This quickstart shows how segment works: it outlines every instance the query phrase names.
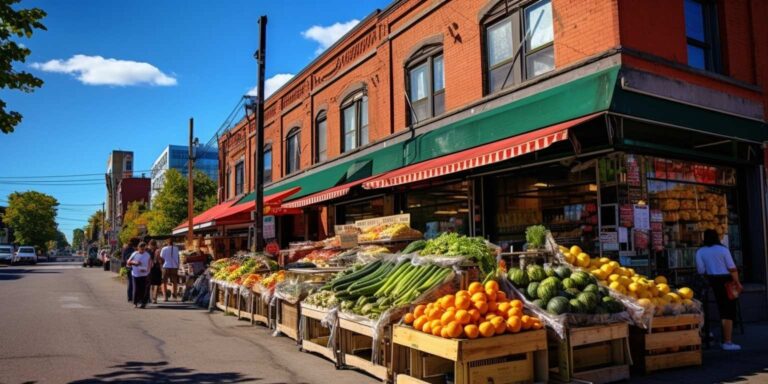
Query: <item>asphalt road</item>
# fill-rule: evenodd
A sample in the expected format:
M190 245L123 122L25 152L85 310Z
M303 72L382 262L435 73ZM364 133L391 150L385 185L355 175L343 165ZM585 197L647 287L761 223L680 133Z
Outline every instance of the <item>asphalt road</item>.
M267 329L225 316L220 312L209 314L206 310L180 303L153 305L144 310L136 309L126 301L125 285L116 280L115 275L96 268L83 268L75 263L41 263L36 266L0 267L0 383L158 383L222 383L245 382L268 383L374 383L378 381L359 372L348 370L336 370L332 363L318 356L299 352L294 341L285 337L274 337Z

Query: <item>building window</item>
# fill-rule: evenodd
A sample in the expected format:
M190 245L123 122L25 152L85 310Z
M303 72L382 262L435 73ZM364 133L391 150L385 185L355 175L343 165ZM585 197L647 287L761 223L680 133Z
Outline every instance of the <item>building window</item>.
M288 134L286 140L286 155L285 166L286 176L295 172L299 169L300 161L299 136L300 131L298 127L294 127Z
M241 161L236 164L235 169L235 195L239 195L243 193L244 183L244 163L245 162Z
M408 94L411 110L411 122L418 122L428 118L442 114L445 109L445 96L444 61L440 45L432 45L419 50L407 64L409 90Z
M264 161L263 180L264 184L272 181L272 149L271 145L267 145L264 149L263 156L264 154Z
M368 99L365 91L361 91L347 98L342 104L341 110L342 112L342 148L342 152L346 152L368 143Z
M554 36L551 0L540 0L525 7L515 7L510 0L505 0L489 12L485 25L486 67L487 90L491 93L546 73L554 69Z
M716 55L717 28L716 21L716 6L713 2L702 0L685 0L685 18L687 45L688 64L692 67L704 70L717 71L719 64Z
M318 115L316 119L316 132L315 139L316 143L315 154L315 161L319 163L327 160L327 115L325 111L321 111Z

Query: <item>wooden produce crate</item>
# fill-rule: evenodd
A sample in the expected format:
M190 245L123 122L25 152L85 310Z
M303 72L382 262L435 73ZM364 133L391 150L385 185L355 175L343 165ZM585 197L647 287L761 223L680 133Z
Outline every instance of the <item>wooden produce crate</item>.
M393 363L392 358L404 359L404 356L392 353L392 326L386 326L382 337L378 342L379 353L376 360L372 361L374 332L370 325L346 319L340 314L339 321L339 356L343 365L359 369L386 382L392 382L391 369L393 365L399 365L399 363Z
M277 300L276 308L275 310L277 314L277 320L275 324L276 330L280 332L284 335L298 342L299 342L299 336L300 306L299 302L292 304L283 300Z
M335 343L329 347L329 340L331 340L331 329L323 327L321 322L328 314L327 310L307 305L302 303L300 306L300 322L302 329L302 337L300 342L301 350L307 352L318 354L330 360L335 363L338 368L339 361L337 356L338 352L337 343ZM338 336L332 339L337 342Z
M701 336L700 331L701 315L697 314L683 314L685 315L654 317L649 330L633 327L630 339L630 344L636 364L634 368L640 372L648 373L666 369L691 366L698 366L702 365Z
M255 292L251 292L251 296L249 305L248 309L249 313L249 317L252 323L258 322L265 326L270 327L270 311L269 304L260 293Z
M583 327L572 327L566 329L567 336L565 340L560 339L552 330L548 330L548 334L550 350L550 376L557 380L565 382L578 381L598 384L614 382L629 379L630 373L631 358L629 352L629 332L627 323L614 323L612 324Z
M392 340L395 345L405 348L408 359L407 366L394 366L397 384L420 383L445 384L448 376L452 376L455 384L494 383L498 384L548 382L548 364L547 335L544 329L477 339L448 339L427 334L406 326L394 326Z

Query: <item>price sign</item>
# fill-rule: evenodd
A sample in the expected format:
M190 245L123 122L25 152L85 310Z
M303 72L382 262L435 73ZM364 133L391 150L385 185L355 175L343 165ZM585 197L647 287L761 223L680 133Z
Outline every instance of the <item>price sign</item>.
M266 239L273 239L276 237L275 222L275 216L263 216L263 237Z
M338 235L340 239L340 247L345 248L353 248L357 246L358 244L358 235L355 233L341 233Z

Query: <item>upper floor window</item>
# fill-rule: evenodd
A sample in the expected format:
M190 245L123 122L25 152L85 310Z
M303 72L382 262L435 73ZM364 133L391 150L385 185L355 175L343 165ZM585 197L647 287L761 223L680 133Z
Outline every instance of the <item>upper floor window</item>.
M445 108L445 96L444 61L440 45L433 45L421 49L416 53L407 65L408 77L408 93L411 110L411 121L416 122L444 113Z
M341 107L342 121L342 136L342 152L349 151L368 143L368 99L364 90L351 95L343 102Z
M235 169L235 195L241 195L244 191L244 162L241 160L236 164Z
M291 174L299 170L300 162L299 136L300 130L298 127L291 129L288 134L286 140L286 148L285 171L286 175Z
M316 119L316 132L315 139L316 143L315 154L315 162L322 162L327 160L327 115L325 111L321 111L318 115Z
M716 54L717 29L716 18L716 3L705 0L685 0L685 20L687 43L687 48L688 64L692 67L704 70L717 71L719 63Z
M554 69L554 34L552 16L551 0L540 0L525 7L515 7L509 4L509 0L504 0L489 12L485 28L486 50L486 72L487 90L492 93L507 87L538 76Z
M267 145L264 149L263 154L264 161L263 180L264 184L272 181L272 149L271 145Z

